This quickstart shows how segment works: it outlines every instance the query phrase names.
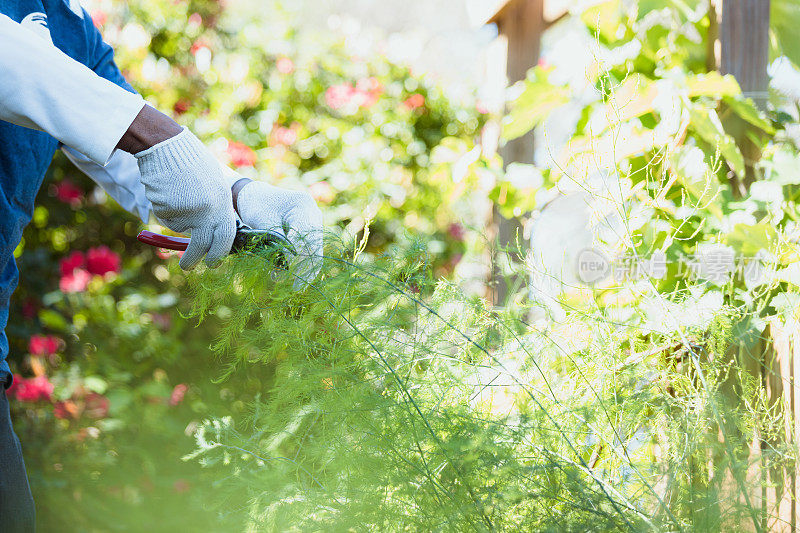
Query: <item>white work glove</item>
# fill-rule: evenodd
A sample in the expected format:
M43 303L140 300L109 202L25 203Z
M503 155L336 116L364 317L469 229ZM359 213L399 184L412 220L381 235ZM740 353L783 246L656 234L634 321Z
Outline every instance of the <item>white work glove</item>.
M312 196L306 192L283 189L260 181L248 182L238 193L237 202L237 211L243 223L254 229L272 230L286 237L295 249L296 255L294 260L297 265L293 272L298 276L294 284L296 290L315 279L321 269L323 245L323 225L322 214ZM227 177L232 184L242 177L226 167Z
M230 252L236 232L236 216L233 208L230 186L223 173L223 168L203 144L189 130L185 129L180 133L136 155L146 195L152 206L153 213L166 226L173 231L190 234L190 242L179 264L182 269L191 269L205 257L206 263L212 266Z

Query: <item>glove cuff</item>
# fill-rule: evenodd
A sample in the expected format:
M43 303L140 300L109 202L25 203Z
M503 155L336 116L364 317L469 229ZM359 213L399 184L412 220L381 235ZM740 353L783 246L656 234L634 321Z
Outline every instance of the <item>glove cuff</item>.
M146 162L153 170L163 172L172 170L176 162L195 162L205 158L207 151L205 147L195 135L189 130L184 128L180 133L153 146L141 152L134 154L140 164Z

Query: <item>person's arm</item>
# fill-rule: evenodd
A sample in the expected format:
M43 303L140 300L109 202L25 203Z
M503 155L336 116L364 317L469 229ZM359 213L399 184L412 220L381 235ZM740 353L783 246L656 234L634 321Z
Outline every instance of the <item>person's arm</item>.
M5 15L0 14L0 119L22 126L43 131L99 164L106 163L145 105L141 96L131 93L98 75L90 69L69 57L45 39L26 29Z

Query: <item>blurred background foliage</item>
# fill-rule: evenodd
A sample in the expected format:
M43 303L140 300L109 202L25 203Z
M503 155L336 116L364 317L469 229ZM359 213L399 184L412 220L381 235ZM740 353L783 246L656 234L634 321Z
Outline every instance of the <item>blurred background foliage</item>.
M534 309L522 309L542 337L524 349L541 349L542 377L529 377L536 388L559 384L551 407L569 412L574 435L602 417L596 391L624 417L630 444L640 450L635 468L657 468L652 451L659 442L668 473L678 472L664 523L713 529L750 517L725 475L700 483L681 470L689 460L702 463L726 444L703 429L714 425L712 393L730 400L729 361L752 368L771 321L794 316L800 296L800 276L797 271L798 99L790 93L771 90L768 114L741 93L735 80L708 71L706 59L709 21L706 1L598 2L573 14L593 54L584 64L569 54L550 53L517 87L502 128L505 139L557 125L566 134L556 143L542 142L537 165L515 165L502 174L499 160L476 144L488 118L473 101L454 101L441 87L379 53L355 56L342 39L299 32L300 23L277 3L253 13L230 1L101 1L91 13L131 82L154 104L197 133L221 159L245 175L311 191L323 209L332 235L355 235L355 255L368 263L401 256L397 281L422 298L432 296L431 278L465 279L485 257L484 214L489 199L506 215L537 211L570 194L588 195L596 247L609 255L663 256L668 266L661 276L588 286L559 278L537 254L535 225L533 264ZM195 446L192 436L216 433L237 443L261 429L240 427L274 384L275 365L243 361L241 369L222 378L227 369L208 349L230 318L231 307L205 302L215 313L199 325L189 317L188 282L172 255L137 244L135 237L141 225L59 156L38 198L35 216L17 252L23 279L12 303L11 339L15 427L22 438L43 531L75 531L208 529L242 530L252 509L268 513L269 502L214 505L215 490L249 481L240 468L246 461ZM775 418L758 385L744 372L734 379L749 404L728 403L737 446L770 427ZM679 271L676 264L704 247L749 258L769 276L745 279ZM708 396L699 395L687 361L670 357L688 333L716 354ZM579 444L578 452L623 479L632 465L619 458L617 425L597 426L613 445ZM796 50L788 21L799 14L789 1L775 0L774 54ZM558 504L578 490L595 502L580 475L545 487ZM533 527L555 527L545 512L533 516L524 506L505 516L500 502L497 515ZM607 523L609 528L637 524L653 509L647 501ZM583 510L570 508L578 531L593 523ZM507 400L522 418L534 412L528 401ZM275 339L265 346L277 361L287 348ZM208 418L238 422L235 429L201 423ZM277 433L292 414L263 422ZM792 460L790 452L774 445L775 462ZM211 468L180 459L194 450ZM258 334L274 339L279 328L269 324ZM479 329L489 321L482 308L475 313ZM636 495L640 485L611 484ZM698 494L713 500L714 506L698 506ZM695 432L688 448L679 444L689 431ZM641 403L614 403L628 394ZM519 365L538 363L527 354ZM542 437L542 445L565 446ZM698 507L714 511L697 517Z
M199 421L211 415L243 416L247 403L269 383L270 370L250 371L215 382L224 370L208 349L219 325L215 316L198 327L180 314L187 308L183 276L173 255L141 245L134 238L142 226L59 154L38 197L34 219L16 253L23 279L12 300L10 337L15 427L22 440L42 531L154 531L238 529L242 516L227 517L207 503L216 478L180 458L193 449L192 435ZM212 0L170 2L139 0L132 2L97 2L90 14L117 53L117 61L128 79L149 101L206 140L219 157L245 175L291 188L308 188L325 212L327 226L359 236L367 255L381 254L397 246L407 248L419 240L417 260L429 265L437 275L450 276L470 246L463 220L470 211L465 201L483 173L495 172L473 149L484 120L473 102L452 102L437 84L377 55L354 57L336 35L313 37L297 31L297 21L277 3L252 11Z

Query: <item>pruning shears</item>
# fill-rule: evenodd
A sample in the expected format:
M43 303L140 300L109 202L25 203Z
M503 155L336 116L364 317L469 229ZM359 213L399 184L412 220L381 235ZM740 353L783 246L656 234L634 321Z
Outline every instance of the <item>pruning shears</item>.
M281 251L277 261L279 267L286 268L288 264L287 255L294 255L295 251L290 242L281 234L273 230L265 230L253 229L237 220L237 229L230 253L232 254L244 251L253 251L259 249ZM155 247L178 251L186 251L190 238L166 235L144 230L138 234L137 239L141 242Z

